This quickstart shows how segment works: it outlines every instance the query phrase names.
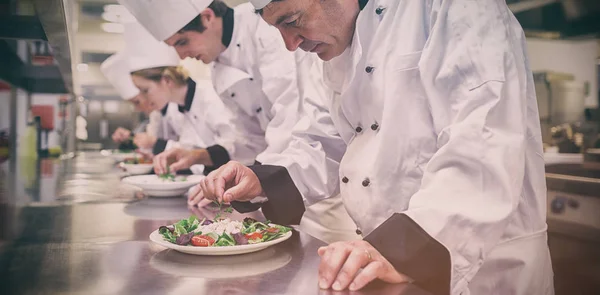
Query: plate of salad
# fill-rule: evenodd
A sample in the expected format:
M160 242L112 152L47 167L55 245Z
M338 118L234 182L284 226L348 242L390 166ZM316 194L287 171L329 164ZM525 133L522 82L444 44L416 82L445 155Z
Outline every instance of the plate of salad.
M233 255L249 253L259 251L289 239L292 235L291 228L267 222L261 222L251 218L246 218L242 221L238 221L227 218L219 220L199 220L194 216L187 218L169 226L163 226L151 233L150 240L157 244L173 250L189 254L217 256L218 255Z
M141 157L132 157L124 160L121 165L128 173L134 175L147 174L153 171L153 163L152 159L148 159Z
M136 186L142 189L146 195L157 197L169 197L180 196L184 194L192 187L200 182L205 177L202 175L177 175L169 174L167 175L139 175L127 177L122 179L122 182Z

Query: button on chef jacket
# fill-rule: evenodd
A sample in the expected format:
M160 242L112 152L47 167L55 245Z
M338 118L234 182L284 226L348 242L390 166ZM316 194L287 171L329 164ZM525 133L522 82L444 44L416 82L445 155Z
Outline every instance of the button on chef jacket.
M418 1L373 0L359 2L362 9L358 17L352 43L343 54L325 63L325 81L332 88L329 106L332 120L346 148L339 166L332 165L340 155L317 144L295 144L305 149L306 160L302 167L287 167L288 175L277 175L278 190L265 191L269 201L263 205L263 211L271 221L289 220L303 211L297 205L328 196L340 188L346 208L368 241L382 253L397 269L434 294L553 294L552 269L548 250L545 218L546 204L543 153L536 99L522 28L503 1L487 0L428 0ZM305 125L304 132L295 132L294 140L316 143L314 131ZM290 186L295 187L296 193L290 194ZM270 181L265 175L260 183Z

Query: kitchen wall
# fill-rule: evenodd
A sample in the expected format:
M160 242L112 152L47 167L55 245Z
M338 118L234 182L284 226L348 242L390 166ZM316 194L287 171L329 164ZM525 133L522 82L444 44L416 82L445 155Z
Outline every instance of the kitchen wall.
M574 75L576 80L590 83L590 89L589 94L585 99L585 103L587 107L598 107L598 80L597 71L598 59L600 52L600 46L597 40L569 41L555 40L535 39L531 38L527 40L527 45L529 53L530 64L533 71L551 71L569 73Z

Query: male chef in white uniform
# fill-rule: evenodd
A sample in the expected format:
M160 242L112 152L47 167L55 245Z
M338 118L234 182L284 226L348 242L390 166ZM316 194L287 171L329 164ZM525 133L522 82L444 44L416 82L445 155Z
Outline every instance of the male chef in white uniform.
M324 103L326 94L322 79L322 69L317 56L303 52L292 53L287 50L277 30L264 22L249 2L230 9L223 1L201 0L174 0L152 1L119 0L157 40L164 41L175 48L182 57L192 57L214 65L212 72L213 85L225 104L231 109L244 128L244 133L250 137L249 141L266 149L255 158L258 162L266 164L286 164L296 166L298 170L303 166L301 157L296 161L286 161L277 155L290 144L292 127L306 114L319 119L318 123L326 123L318 135L326 138L337 131L332 125ZM327 242L357 238L353 224L344 209L337 191L330 191L334 197L317 200L307 205L307 214L300 225L305 231ZM191 205L198 203L203 198L191 198ZM332 177L319 172L312 177ZM258 171L261 166L255 166Z
M346 149L337 170L322 164L336 155L326 152L318 154L319 145L307 145L306 155L313 158L312 164L301 170L271 168L273 178L258 175L243 165L231 163L212 173L202 185L204 197L226 201L255 201L246 207L262 202L263 212L277 212L267 217L276 222L278 217L302 214L301 206L315 198L325 198L339 186L345 206L365 238L361 241L336 243L320 249L319 286L325 288L358 290L376 278L390 283L413 282L436 294L553 294L553 283L545 220L546 196L541 135L533 79L529 68L523 31L504 1L490 0L276 0L251 0L266 21L280 30L288 48L316 52L325 62L325 81L332 88L329 109ZM341 182L318 182L306 175L325 170ZM293 140L311 142L311 134L298 129ZM301 150L293 149L282 153L299 154ZM290 187L296 187L296 193L290 194Z
M139 147L143 149L151 149L156 153L162 152L162 150L157 150L161 141L177 140L179 136L179 120L181 116L177 111L176 105L172 104L161 106L154 105L140 95L140 91L134 84L130 76L127 55L123 50L107 58L101 65L101 71L117 92L123 99L133 104L136 110L145 113L149 118L148 123L139 125L135 130L130 130L120 127L113 133L112 137L115 142L119 143L127 140L134 136L134 142Z

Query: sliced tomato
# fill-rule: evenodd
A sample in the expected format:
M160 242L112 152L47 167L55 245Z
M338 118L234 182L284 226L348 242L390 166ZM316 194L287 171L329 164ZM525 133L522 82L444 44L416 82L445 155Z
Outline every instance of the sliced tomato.
M279 229L274 227L269 227L271 228L267 228L266 231L266 232L273 233L278 233L279 231Z
M262 233L258 232L253 232L255 233L245 234L245 235L248 240L254 240L258 239L258 240L262 239L263 236Z
M204 247L208 247L213 245L215 241L212 237L204 235L199 235L192 237L191 242L193 246Z

